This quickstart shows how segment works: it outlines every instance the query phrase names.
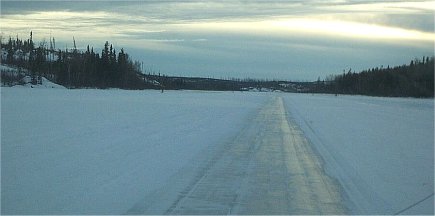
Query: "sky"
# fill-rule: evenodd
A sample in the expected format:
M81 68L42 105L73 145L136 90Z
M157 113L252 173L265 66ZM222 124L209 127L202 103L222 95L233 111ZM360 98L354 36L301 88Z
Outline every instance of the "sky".
M28 38L31 30L35 41L48 41L51 36L55 38L57 48L63 49L73 47L73 36L79 48L84 48L89 44L99 52L107 40L119 51L123 47L131 58L143 62L145 72L158 72L169 75L180 76L194 76L220 78L245 78L278 79L298 81L312 81L325 78L332 74L341 74L345 70L359 71L374 67L403 65L415 58L434 55L434 23L435 1L337 0L328 1L312 0L295 0L247 1L241 0L205 1L10 1L2 0L0 32L4 41L8 36Z

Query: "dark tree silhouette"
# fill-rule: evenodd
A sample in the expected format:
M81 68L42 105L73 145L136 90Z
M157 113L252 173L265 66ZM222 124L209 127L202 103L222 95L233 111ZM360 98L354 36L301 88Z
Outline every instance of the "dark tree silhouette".
M67 49L63 50L55 50L55 45L54 38L50 40L49 46L43 41L36 49L33 44L33 34L31 31L30 38L23 43L22 40L9 38L8 42L4 44L2 42L1 47L7 51L4 63L20 68L28 69L33 84L40 83L42 75L52 81L70 88L91 87L104 88L113 87L129 89L141 89L145 88L139 66L128 58L128 56L122 48L118 55L115 48L106 40L101 55L94 53L94 49L88 45L85 51L81 51L77 48L75 38L73 37L74 48L71 50ZM24 58L27 54L28 58Z
M362 71L359 73L352 72L351 70L341 75L333 76L332 80L323 84L319 83L314 87L311 88L311 92L317 92L341 94L355 94L375 96L402 97L434 97L434 57L424 57L421 59L414 59L409 64L395 67L386 66L388 68L378 67Z

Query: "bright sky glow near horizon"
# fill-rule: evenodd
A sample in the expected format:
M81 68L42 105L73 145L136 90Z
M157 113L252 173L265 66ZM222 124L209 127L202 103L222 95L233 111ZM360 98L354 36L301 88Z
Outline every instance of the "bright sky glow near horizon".
M276 1L238 1L234 0L218 1L41 1L5 1L1 0L1 32L4 41L8 36L26 38L32 30L36 41L49 40L50 34L55 37L58 48L72 47L72 37L74 36L79 47L84 48L88 43L99 51L106 40L113 44L117 50L124 48L134 60L144 61L145 69L172 75L224 78L234 77L243 78L258 78L296 80L315 80L331 74L338 74L350 68L357 71L373 67L402 65L415 58L434 55L434 23L435 1L342 0L330 1L310 0Z

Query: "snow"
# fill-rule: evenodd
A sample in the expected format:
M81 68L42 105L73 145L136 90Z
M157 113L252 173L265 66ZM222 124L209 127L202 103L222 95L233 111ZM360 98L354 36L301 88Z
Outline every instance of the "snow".
M273 89L267 88L262 88L264 87L258 88L250 87L248 88L242 88L243 91L256 92L278 92L278 91Z
M19 88L23 87L30 88L48 88L65 89L65 87L61 85L52 82L46 78L45 77L41 77L41 83L36 85L31 84L31 77L29 76L25 76L25 74L29 72L25 69L19 69L6 65L0 64L0 69L1 73L7 73L7 75L17 77L20 75L24 76L23 78L13 84L14 87L19 87ZM23 83L22 84L22 85L19 84Z
M355 96L342 96L299 94L288 94L284 96L289 114L296 120L319 154L323 157L327 173L336 178L342 186L343 192L347 199L347 204L353 214L394 214L419 201L434 192L434 99L386 98ZM404 212L404 214L434 214L434 201L433 197Z
M107 90L76 90L41 88L2 88L1 90L1 194L2 214L122 214L141 210L145 198L161 192L160 196L173 198L190 180L188 176L195 178L198 174L196 169L187 167L202 167L204 161L209 161L252 122L253 118L272 96L282 97L291 122L296 122L309 140L314 149L323 161L326 172L339 183L346 206L352 214L395 214L434 192L434 99L389 98L277 93L182 91L129 91L113 89ZM433 214L434 196L402 213L405 214ZM179 173L185 172L186 179L175 179Z
M7 57L8 51L7 53L6 49L2 48L0 52L0 57L2 61L5 61Z
M7 73L17 76L20 74L22 74L28 71L25 69L19 69L12 67L11 67L7 65L0 64L0 71L3 73Z
M32 80L30 76L24 76L21 81L26 84L20 85L16 85L12 87L14 87L23 88L21 87L28 88L50 88L61 89L65 89L67 88L63 86L52 82L44 77L41 77L41 84L39 84L35 85L31 84L31 80Z
M13 59L18 60L25 60L25 61L29 60L30 52L24 53L24 51L20 49L13 51ZM0 57L2 61L5 61L7 59L8 51L6 49L2 48L0 53L1 57Z
M1 190L2 214L123 214L146 195L161 187L177 172L184 166L197 163L195 156L202 153L210 147L227 142L240 131L246 121L263 103L268 97L264 94L217 92L167 91L163 93L155 91L33 89L27 88L1 88L1 133L1 157L2 179Z

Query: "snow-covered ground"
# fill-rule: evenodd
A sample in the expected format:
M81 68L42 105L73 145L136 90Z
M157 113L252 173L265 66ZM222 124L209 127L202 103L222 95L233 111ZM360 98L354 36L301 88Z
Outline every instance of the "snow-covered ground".
M162 94L158 91L88 90L36 89L24 88L1 88L1 163L2 173L1 190L2 214L121 214L126 212L136 203L152 191L163 186L167 180L184 166L197 163L195 156L209 147L226 142L240 131L246 121L262 104L268 98L265 94L218 92L166 91Z
M17 88L52 88L61 89L65 89L67 88L63 86L52 82L44 77L41 77L41 83L40 83L36 85L31 84L32 79L31 78L30 76L26 76L21 79L21 82L25 83L22 85L16 85L12 87Z
M289 114L298 122L305 134L323 158L326 166L326 171L340 182L352 213L357 214L394 214L432 194L430 198L402 213L405 214L433 214L434 208L434 99L382 98L358 96L342 96L299 94L288 94L284 96Z
M177 172L190 171L185 176L197 176L194 168L215 155L215 150L223 148L251 123L259 112L272 97L282 97L291 122L297 122L323 160L326 172L340 183L347 207L352 213L373 214L394 214L434 192L434 127L433 100L365 97L359 96L338 96L302 94L231 92L165 91L83 90L14 88L1 88L1 214L121 214L140 209L144 198L163 190L171 182L177 185ZM433 197L403 213L433 213ZM178 185L166 189L179 190ZM170 195L177 193L165 191Z

